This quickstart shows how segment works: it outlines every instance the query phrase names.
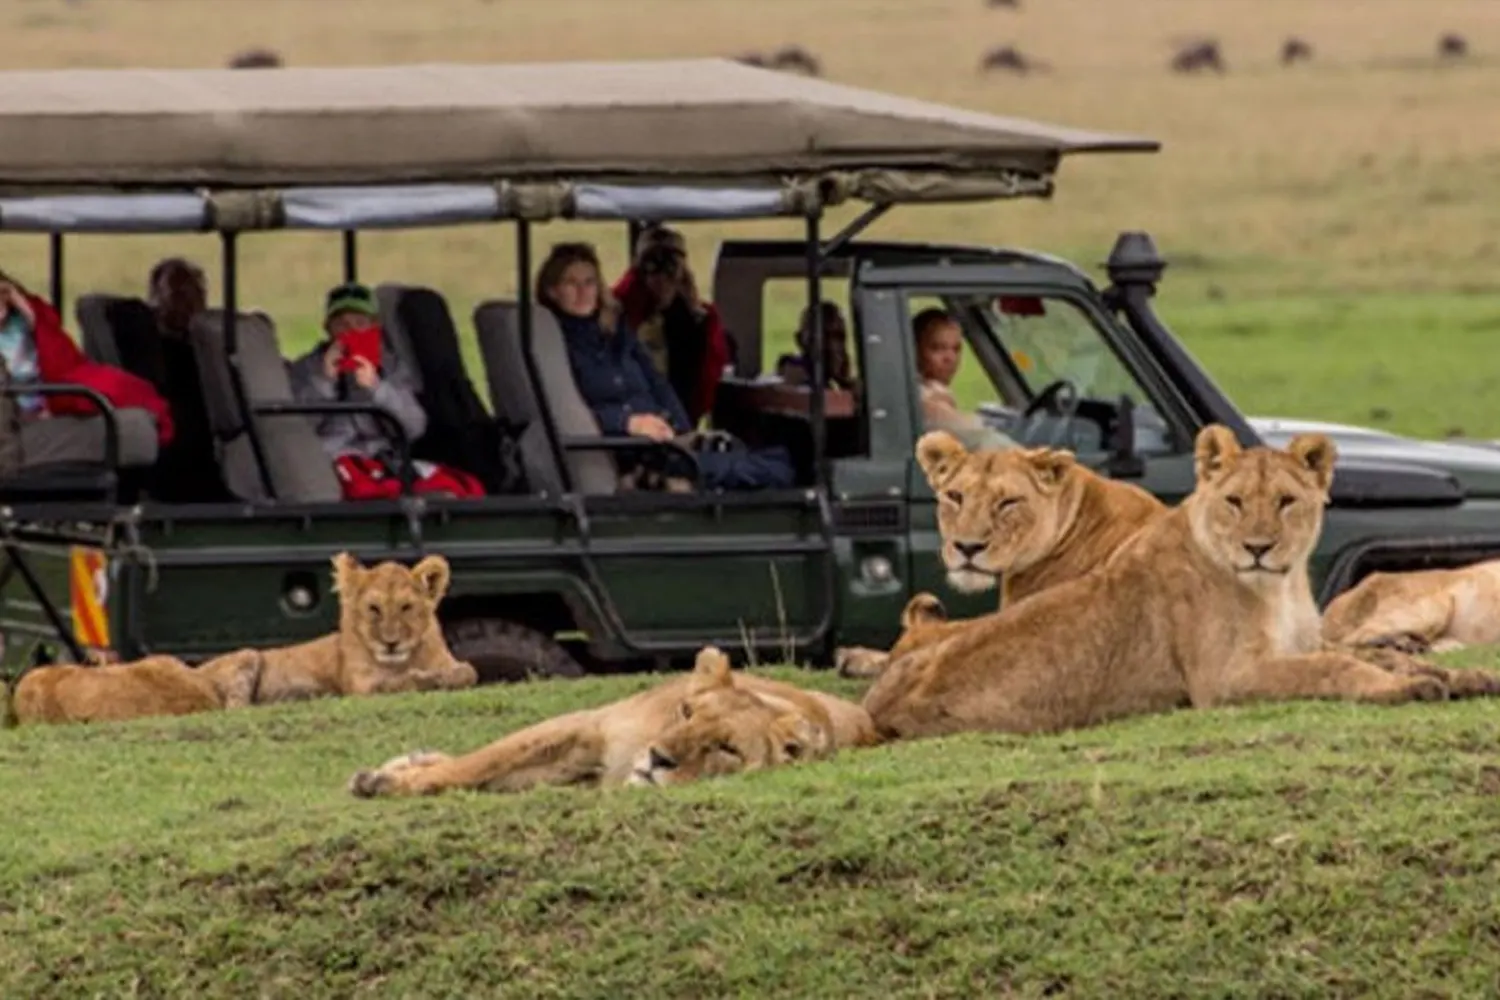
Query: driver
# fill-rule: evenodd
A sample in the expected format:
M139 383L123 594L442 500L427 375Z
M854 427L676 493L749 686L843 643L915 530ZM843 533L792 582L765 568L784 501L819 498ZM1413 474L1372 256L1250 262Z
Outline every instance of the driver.
M961 359L963 340L960 328L955 319L942 309L930 308L918 313L913 323L924 430L946 430L954 434L967 448L1013 448L1019 446L1013 439L985 423L978 415L960 409L951 389Z

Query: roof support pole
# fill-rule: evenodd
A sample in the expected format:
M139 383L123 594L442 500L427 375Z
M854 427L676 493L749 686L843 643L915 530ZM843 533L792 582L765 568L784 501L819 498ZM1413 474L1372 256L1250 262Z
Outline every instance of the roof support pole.
M807 215L805 240L807 270L806 275L808 303L810 321L811 363L809 405L813 444L813 463L818 488L825 492L831 489L826 452L826 437L825 398L827 374L825 370L824 333L821 305L822 298L821 279L825 258L820 241L820 211Z
M49 283L51 304L61 314L63 310L64 288L64 238L62 233L54 232L49 234Z
M343 282L348 283L358 282L358 257L357 234L355 230L343 230L342 235L343 265Z
M852 240L865 231L868 227L887 213L891 207L891 203L878 203L871 205L857 217L827 240L822 246L821 255L826 259L834 255Z

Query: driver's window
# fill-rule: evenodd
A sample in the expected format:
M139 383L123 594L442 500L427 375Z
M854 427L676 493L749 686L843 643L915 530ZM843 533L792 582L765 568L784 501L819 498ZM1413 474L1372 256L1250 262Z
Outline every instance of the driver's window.
M909 325L914 347L917 432L941 427L957 434L969 447L1046 446L1069 448L1083 456L1107 452L1120 410L1121 396L1128 396L1133 408L1136 453L1166 455L1176 450L1167 427L1140 381L1119 357L1089 314L1067 300L1048 296L969 294L909 295Z

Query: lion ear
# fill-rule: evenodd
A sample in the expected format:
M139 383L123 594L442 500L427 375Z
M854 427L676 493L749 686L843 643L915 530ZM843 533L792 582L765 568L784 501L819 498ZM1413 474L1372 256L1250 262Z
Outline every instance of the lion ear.
M1195 443L1195 470L1198 481L1204 482L1219 472L1227 462L1242 453L1242 448L1230 429L1220 424L1210 424L1202 429L1197 436Z
M1067 450L1047 448L1038 448L1025 451L1025 457L1037 479L1044 489L1054 488L1059 485L1067 473L1076 463L1074 454Z
M332 556L333 591L342 594L349 594L358 590L357 582L359 574L363 572L363 567L349 552L344 551Z
M947 620L946 610L940 599L929 592L924 591L912 597L903 610L901 617L901 626L904 631L910 631L921 624L943 622Z
M440 602L447 592L451 577L450 567L446 559L439 555L432 555L423 559L412 568L412 575L429 598L435 602Z
M969 454L963 444L953 435L946 431L937 430L925 433L917 442L915 450L917 461L922 468L931 486L935 489L958 469Z
M1287 445L1287 452L1298 462L1312 471L1320 488L1326 492L1330 486L1333 478L1337 450L1332 440L1323 434L1311 433L1295 435Z
M703 648L697 655L693 672L693 691L710 690L719 687L729 687L733 683L731 665L728 657L716 647L710 646Z

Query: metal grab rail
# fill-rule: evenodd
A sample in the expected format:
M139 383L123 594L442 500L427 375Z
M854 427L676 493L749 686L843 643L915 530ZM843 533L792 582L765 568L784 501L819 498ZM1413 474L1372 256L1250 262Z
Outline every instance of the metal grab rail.
M350 416L365 415L375 418L391 440L399 460L398 479L401 484L403 497L414 493L415 472L411 452L411 443L398 419L387 410L375 404L341 401L312 401L308 402L277 402L252 404L250 408L252 416L321 416L343 415Z
M104 421L104 463L111 475L107 498L112 503L116 500L118 474L120 469L120 437L117 409L102 393L88 386L72 383L44 383L21 385L10 383L0 387L0 394L12 398L28 394L64 397L81 397L91 401Z

